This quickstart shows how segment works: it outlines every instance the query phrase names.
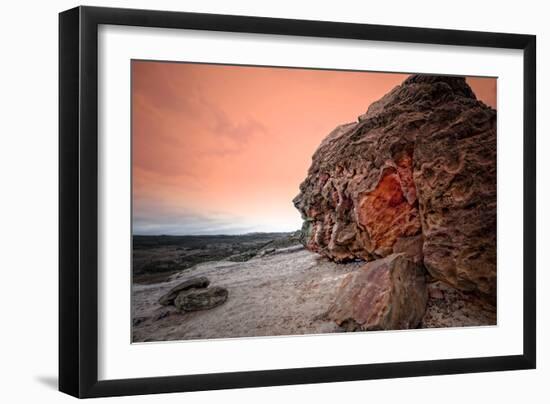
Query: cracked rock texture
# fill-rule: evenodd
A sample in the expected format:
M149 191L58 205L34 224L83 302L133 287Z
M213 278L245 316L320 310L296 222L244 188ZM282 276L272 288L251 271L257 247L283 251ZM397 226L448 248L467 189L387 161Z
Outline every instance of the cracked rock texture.
M477 100L464 78L447 76L413 75L372 105L356 122L339 126L324 139L313 156L311 166L294 202L304 218L302 241L307 248L338 262L360 259L369 261L385 257L395 252L411 252L411 260L423 263L430 275L460 290L477 292L494 299L496 292L496 111Z
M343 281L333 304L326 315L347 331L362 331L416 328L420 323L425 313L428 299L428 293L425 282L425 271L422 266L414 263L403 254L392 254L385 258L368 263L363 267L348 275Z

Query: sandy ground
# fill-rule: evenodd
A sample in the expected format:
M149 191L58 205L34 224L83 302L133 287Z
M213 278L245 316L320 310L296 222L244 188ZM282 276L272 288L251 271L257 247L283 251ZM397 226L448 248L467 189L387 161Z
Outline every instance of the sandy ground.
M343 278L352 271L360 267L364 263L337 264L295 245L294 247L278 249L275 253L243 262L217 261L203 263L174 274L165 282L153 284L134 283L133 288L133 309L134 313L133 340L137 342L287 335L344 332L340 327L325 318L325 313L332 302ZM429 298L426 313L420 327L424 328L496 325L496 310L473 296L466 295L439 282L428 284ZM188 313L179 313L173 306L165 307L158 303L159 298L180 282L195 276L206 276L211 282L211 286L220 286L228 289L229 297L225 303L212 309Z
M337 325L322 317L333 300L342 278L362 264L336 264L302 248L291 247L280 250L275 254L242 262L219 261L199 264L171 277L170 281L153 285L133 284L133 302L134 318L133 337L135 342L237 337L312 334L342 331ZM157 301L165 293L181 281L196 276L205 276L209 278L212 286L221 286L229 290L228 300L222 305L210 310L181 314L174 309L161 306Z

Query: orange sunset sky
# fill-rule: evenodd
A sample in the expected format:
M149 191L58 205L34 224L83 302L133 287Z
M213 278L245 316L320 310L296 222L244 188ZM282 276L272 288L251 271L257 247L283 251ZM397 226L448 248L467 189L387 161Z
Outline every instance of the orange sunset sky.
M292 203L308 170L313 152L325 136L339 124L354 121L375 101L403 81L409 74L357 72L137 61L132 61L133 234L239 234L251 232L292 231L301 228L301 218ZM496 78L467 78L479 99L496 109Z

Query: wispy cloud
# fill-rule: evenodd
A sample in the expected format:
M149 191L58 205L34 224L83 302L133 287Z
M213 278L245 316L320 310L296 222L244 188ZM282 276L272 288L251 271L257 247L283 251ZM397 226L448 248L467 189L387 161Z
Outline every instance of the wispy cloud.
M218 158L241 154L251 139L268 134L266 126L245 110L240 114L229 114L227 109L231 107L215 97L208 96L200 76L196 74L193 64L183 70L185 66L167 63L143 62L134 62L133 89L133 166L151 173L170 177L193 176L202 174L208 167L208 158Z
M138 235L202 235L225 234L243 234L252 232L258 229L254 226L243 224L243 218L227 215L215 214L211 215L188 212L182 213L165 213L153 212L150 214L136 214L133 218L133 234Z
M337 124L353 120L367 109L369 105L403 81L408 75L299 69L244 67L186 63L134 62L132 88L133 193L134 231L143 234L183 234L244 233L254 231L293 231L301 225L301 217L291 202L311 163L311 156L322 140ZM496 80L476 80L477 85L486 88L485 94L476 90L476 94L496 96Z

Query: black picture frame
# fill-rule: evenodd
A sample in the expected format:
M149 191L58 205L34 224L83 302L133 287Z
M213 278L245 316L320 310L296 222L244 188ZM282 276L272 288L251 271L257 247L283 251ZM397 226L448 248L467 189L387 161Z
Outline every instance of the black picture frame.
M97 397L314 383L525 369L533 369L536 365L536 164L536 36L527 35L402 27L302 20L142 10L87 7L77 7L59 14L59 390L77 397ZM524 69L523 120L524 230L523 237L523 355L490 357L289 369L98 381L98 372L98 90L98 28L100 24L284 35L413 43L518 49L523 51Z

